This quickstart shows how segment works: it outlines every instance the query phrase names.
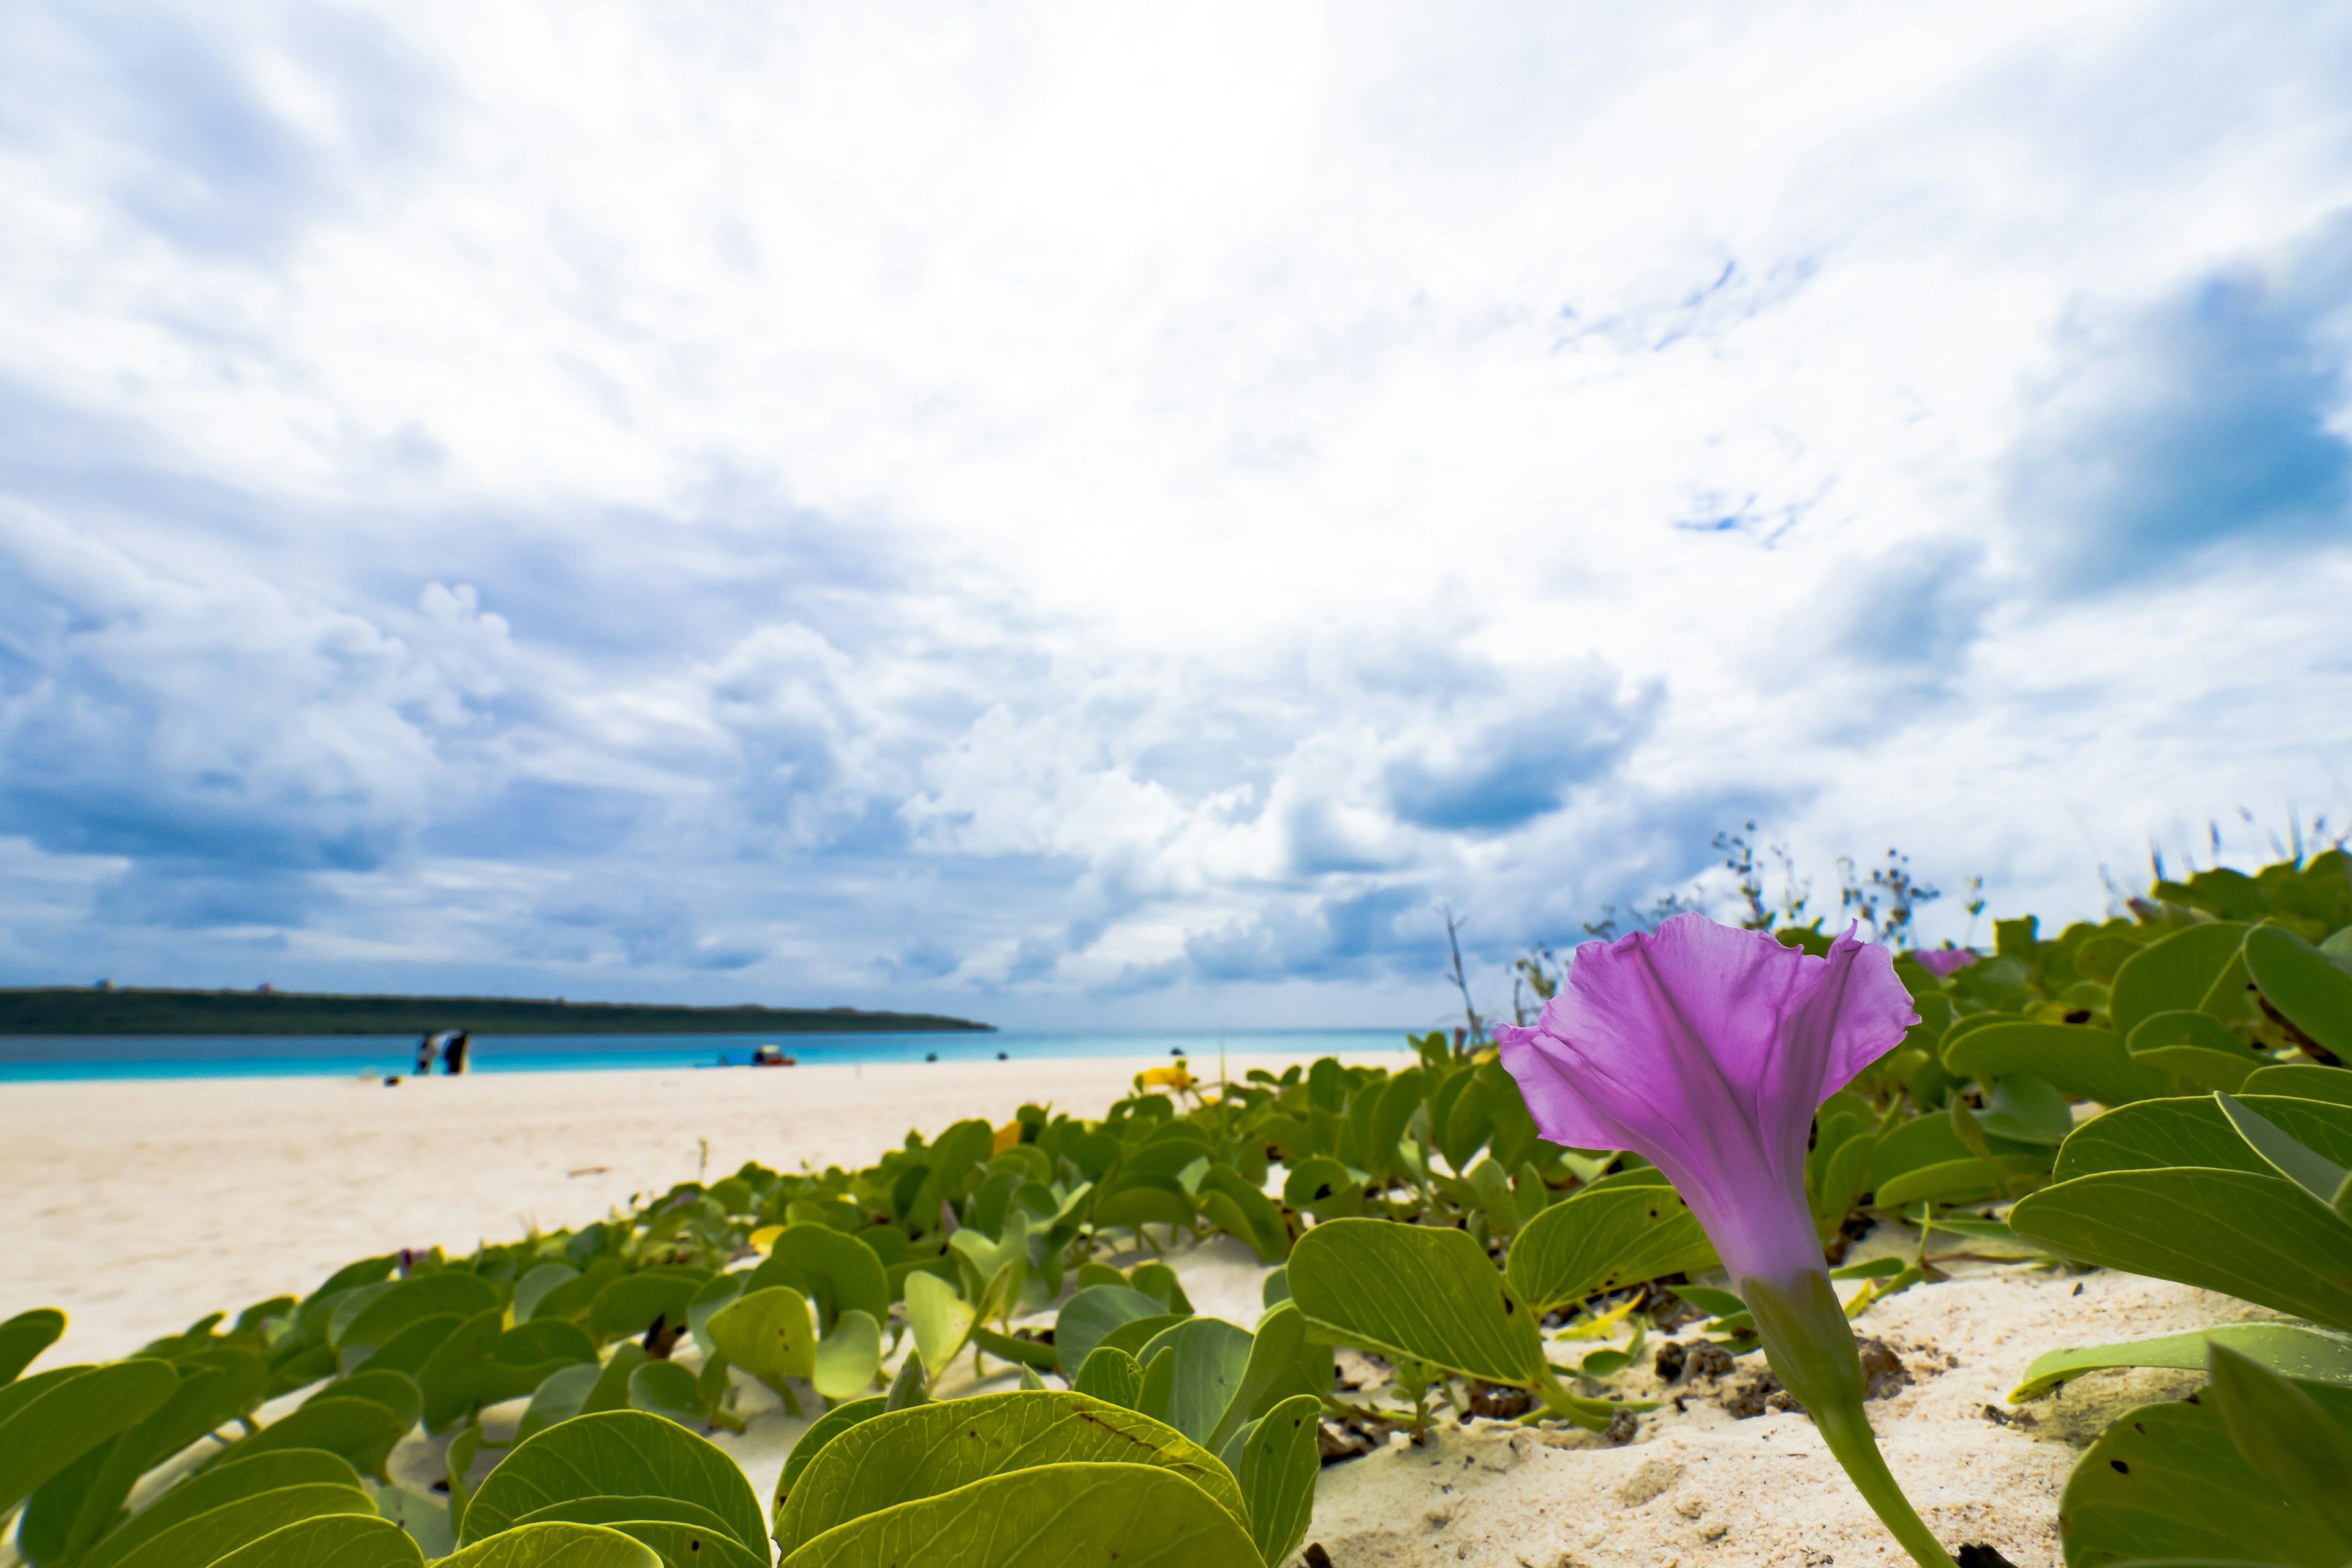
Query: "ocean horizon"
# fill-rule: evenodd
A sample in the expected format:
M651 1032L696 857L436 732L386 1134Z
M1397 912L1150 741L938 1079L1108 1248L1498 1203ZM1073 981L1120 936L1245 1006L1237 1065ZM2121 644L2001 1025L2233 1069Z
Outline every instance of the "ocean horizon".
M1220 1049L1234 1057L1411 1051L1408 1026L1385 1029L998 1030L988 1032L599 1036L472 1036L467 1070L478 1073L743 1067L759 1046L774 1045L805 1067L922 1062L934 1054L940 1062L1076 1058L1183 1056L1198 1063L1214 1062ZM412 1075L417 1036L350 1037L0 1037L0 1083L100 1079Z

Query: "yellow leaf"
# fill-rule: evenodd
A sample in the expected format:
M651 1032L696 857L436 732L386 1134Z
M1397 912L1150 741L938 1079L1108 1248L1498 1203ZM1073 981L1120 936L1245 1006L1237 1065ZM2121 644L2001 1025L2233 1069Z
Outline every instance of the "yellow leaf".
M992 1143L992 1153L1002 1153L1021 1142L1022 1123L1016 1120L1008 1122L995 1130Z
M786 1228L783 1225L769 1225L752 1231L748 1239L749 1245L757 1251L764 1255Z

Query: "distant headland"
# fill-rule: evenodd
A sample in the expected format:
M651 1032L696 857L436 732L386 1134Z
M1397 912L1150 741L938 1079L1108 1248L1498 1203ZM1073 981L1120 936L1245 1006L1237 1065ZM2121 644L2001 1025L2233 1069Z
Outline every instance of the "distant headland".
M720 1035L948 1032L992 1032L993 1026L942 1016L837 1007L820 1009L593 1003L492 997L356 995L257 990L215 991L95 987L0 988L0 1036L397 1036L457 1030L494 1036Z

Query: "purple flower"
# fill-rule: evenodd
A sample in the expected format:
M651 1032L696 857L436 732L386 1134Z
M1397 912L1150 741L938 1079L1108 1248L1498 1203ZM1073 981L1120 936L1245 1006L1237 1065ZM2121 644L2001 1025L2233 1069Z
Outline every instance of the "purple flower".
M1948 978L1951 973L1976 962L1979 954L1969 949L1946 947L1942 949L1915 950L1908 954L1912 960L1940 978Z
M1614 942L1583 944L1536 1026L1496 1029L1501 1056L1545 1138L1565 1146L1633 1150L1660 1167L1692 1207L1736 1283L1753 1278L1783 1282L1822 1267L1822 1253L1802 1191L1810 1120L1820 1102L1897 1043L1917 1017L1885 950L1854 940L1851 928L1822 959L1781 944L1766 931L1728 929L1697 914L1683 914Z

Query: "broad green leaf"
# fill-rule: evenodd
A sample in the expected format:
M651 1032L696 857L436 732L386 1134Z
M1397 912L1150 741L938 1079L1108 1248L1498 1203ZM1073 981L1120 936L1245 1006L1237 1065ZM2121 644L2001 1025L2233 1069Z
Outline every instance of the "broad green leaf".
M2052 1157L2047 1151L2034 1154L1997 1154L1984 1159L1973 1158L1947 1162L1906 1171L1880 1184L1874 1197L1877 1207L1895 1211L1918 1202L1962 1203L2016 1192L2018 1186L2031 1184L2049 1170Z
M574 1279L556 1282L544 1289L534 1303L530 1321L572 1318L584 1321L595 1298L605 1287L625 1274L625 1267L619 1258L605 1257L595 1258Z
M1058 1359L1055 1347L1041 1341L1001 1333L975 1324L971 1332L971 1343L981 1351L1005 1361L1017 1363L1028 1371L1058 1370Z
M415 1542L428 1561L446 1556L457 1549L449 1506L436 1498L394 1486L379 1489L373 1498L383 1517L393 1521Z
M821 1328L829 1333L837 1316L848 1310L862 1311L877 1323L887 1320L892 1297L883 1261L866 1242L825 1225L789 1225L770 1248L770 1256L796 1268L810 1281L809 1294L819 1311Z
M556 1287L579 1278L580 1270L562 1263L545 1262L533 1267L517 1281L511 1302L513 1316L517 1325L530 1323L540 1302Z
M2086 1026L2022 1022L1997 1024L1945 1042L1943 1064L1953 1074L1989 1082L2013 1073L2027 1073L2043 1079L2067 1093L2114 1107L2164 1093L2169 1086L2162 1075L2135 1064L2119 1034Z
M741 1470L724 1452L671 1421L638 1411L615 1411L582 1415L538 1434L512 1449L482 1483L467 1506L459 1530L460 1544L471 1544L496 1534L527 1513L578 1499L605 1494L667 1496L710 1509L742 1544L756 1546L765 1538L763 1510Z
M779 1285L744 1293L712 1316L708 1325L711 1337L728 1362L776 1388L789 1378L806 1378L814 1369L814 1331L807 1301L798 1291Z
M1173 1226L1191 1225L1197 1215L1192 1196L1176 1177L1135 1172L1116 1176L1097 1188L1093 1218L1097 1226L1136 1228L1147 1224L1162 1224Z
M876 1416L836 1436L803 1471L778 1514L776 1540L789 1553L838 1525L920 1499L949 1493L1001 1472L1081 1462L1146 1468L1182 1478L1239 1519L1244 1510L1234 1478L1213 1457L1175 1430L1145 1415L1079 1394L1024 1391L932 1404Z
M179 1370L167 1361L135 1359L87 1369L59 1369L5 1385L0 1416L0 1514L4 1514L37 1488L98 1445L144 1420L173 1396L181 1383Z
M349 1398L367 1400L381 1405L400 1418L404 1427L415 1424L422 1412L423 1397L414 1378L394 1371L362 1372L331 1382L305 1402L305 1405L328 1398Z
M702 1425L697 1379L691 1370L673 1361L648 1360L634 1368L629 1376L626 1398L629 1408L658 1415L688 1427Z
M717 1516L700 1506L667 1498L639 1495L586 1498L537 1510L518 1524L554 1521L604 1525L628 1534L655 1551L667 1568L771 1568L767 1552L756 1552L735 1540Z
M402 1329L425 1319L447 1316L467 1319L500 1305L495 1287L475 1275L452 1271L413 1278L392 1284L369 1299L346 1319L339 1308L331 1326L330 1342L346 1355L352 1348L382 1346Z
M2352 1200L2352 1173L2301 1143L2255 1110L2221 1091L2213 1096L2230 1122L2246 1142L2272 1169L2342 1217L2346 1213L2347 1200Z
M375 1515L376 1510L364 1493L353 1487L309 1483L244 1495L173 1523L110 1559L117 1568L181 1568L189 1563L210 1563L224 1555L288 1524L325 1515L344 1514Z
M1167 1313L1131 1321L1118 1326L1104 1336L1097 1349L1118 1349L1132 1356L1139 1356L1144 1346L1164 1331L1187 1320L1192 1314Z
M2266 1064L2268 1058L2208 1014L2188 1011L2164 1011L2148 1016L2126 1038L2134 1062L2172 1074L2189 1090L2222 1089L2234 1092L2243 1085L2245 1079Z
M27 1502L23 1529L27 1555L44 1559L83 1552L117 1521L122 1506L145 1471L225 1423L248 1413L261 1402L268 1383L268 1370L258 1356L247 1350L226 1346L194 1352L178 1363L181 1382L172 1396L140 1423L98 1447L36 1491Z
M2352 1106L2352 1070L2306 1062L2292 1062L2263 1067L2235 1091L2242 1099L2257 1095L2295 1098Z
M2233 1443L2216 1405L2209 1401L2146 1405L2116 1423L2077 1462L2061 1496L2061 1530L2067 1563L2079 1568L2150 1558L2201 1557L2303 1568L2342 1568L2347 1552L2324 1522L2294 1505L2282 1487L2253 1470Z
M2297 1505L2335 1530L2339 1554L2352 1560L2352 1497L2346 1485L2352 1477L2352 1436L2332 1421L2317 1402L2285 1378L2219 1344L2212 1351L2210 1394L2239 1452L2260 1475L2282 1487Z
M2214 1289L2335 1328L2352 1330L2352 1228L2280 1176L2205 1168L2103 1172L2056 1184L2020 1201L2009 1215L2013 1231L2057 1255Z
M18 1314L0 1323L0 1385L13 1382L28 1363L62 1336L67 1325L67 1314L54 1308L40 1308Z
M751 1274L746 1271L714 1276L699 1289L688 1306L688 1331L707 1357L718 1355L716 1343L709 1338L708 1320L743 1291Z
M954 1285L930 1273L913 1273L904 1281L908 1321L925 1366L934 1373L948 1366L963 1347L978 1315L975 1306L961 1298Z
M2252 976L2265 1000L2309 1038L2340 1058L2352 1058L2352 975L2295 933L2279 926L2263 926L2247 934L2244 952Z
M1167 1313L1165 1302L1125 1284L1086 1285L1060 1308L1055 1324L1055 1347L1063 1376L1073 1378L1105 1336L1124 1323Z
M1221 1417L1202 1444L1212 1452L1219 1452L1239 1426L1261 1415L1286 1392L1318 1392L1301 1386L1307 1321L1293 1304L1285 1303L1265 1312L1249 1339L1246 1360L1237 1385Z
M2011 1404L2032 1399L2084 1373L2118 1367L2158 1367L2200 1371L2209 1364L2209 1346L2221 1344L2277 1372L2294 1377L2352 1386L2352 1335L2291 1323L2249 1322L2042 1352L2028 1367L2023 1380L2007 1396Z
M1289 1165L1284 1187L1284 1200L1291 1208L1312 1214L1319 1222L1361 1215L1365 1194L1365 1181L1335 1157L1318 1154Z
M516 1431L516 1441L520 1442L557 1424L581 1415L601 1378L603 1368L593 1363L565 1367L545 1378L534 1392Z
M582 1415L627 1408L628 1384L635 1372L650 1359L640 1343L625 1341L605 1362L582 1408Z
M1512 1297L1538 1314L1597 1293L1678 1271L1696 1271L1714 1266L1715 1254L1697 1221L1677 1193L1661 1178L1655 1184L1611 1186L1582 1191L1537 1215L1513 1241L1506 1260L1505 1278Z
M1020 1543L1023 1568L1071 1568L1114 1562L1121 1568L1264 1568L1237 1516L1179 1474L1144 1465L1072 1463L1050 1465L992 1475L953 1493L927 1497L852 1520L799 1548L785 1559L782 1568L889 1568L919 1563L925 1568L1006 1568L1006 1543Z
M1117 1348L1098 1347L1087 1356L1072 1384L1076 1391L1129 1409L1139 1409L1142 1378L1141 1367L1133 1355Z
M1249 1331L1220 1319L1194 1316L1170 1326L1145 1343L1136 1359L1149 1369L1163 1350L1172 1352L1165 1405L1156 1404L1147 1393L1142 1410L1179 1431L1195 1443L1203 1444L1214 1433L1239 1390L1250 1359L1253 1339Z
M1277 1262L1286 1255L1291 1239L1279 1210L1271 1198L1231 1166L1220 1163L1209 1168L1197 1198L1202 1214L1221 1228L1250 1247L1263 1262Z
M1255 1423L1243 1446L1239 1474L1252 1539L1261 1559L1267 1564L1284 1564L1303 1541L1310 1523L1315 1485L1320 1469L1318 1445L1319 1402L1312 1395L1301 1394L1284 1400Z
M2188 1098L2156 1100L2111 1110L2075 1129L2061 1150L2053 1174L2059 1182L2104 1171L2199 1166L2270 1175L2272 1168L2247 1144L2210 1094ZM2240 1095L2238 1100L2300 1142L2340 1164L2352 1163L2352 1107L2270 1095Z
M452 1314L442 1314L414 1320L400 1328L380 1345L363 1340L350 1340L338 1354L338 1371L348 1373L362 1371L386 1370L415 1376L467 1320ZM495 1316L498 1309L491 1309L482 1316Z
M841 1312L831 1332L819 1342L815 1353L812 1382L819 1393L830 1400L850 1399L868 1392L874 1384L882 1355L881 1325L863 1310L852 1308Z
M682 1329L687 1325L688 1305L709 1276L700 1270L656 1268L625 1276L604 1287L590 1306L589 1327L599 1340L644 1334L657 1320Z
M212 1568L421 1568L425 1559L417 1543L391 1519L355 1513L324 1515L284 1525L214 1560Z
M310 1402L226 1448L210 1462L217 1465L258 1453L291 1448L314 1448L342 1456L371 1474L375 1472L392 1447L413 1424L374 1399L325 1395Z
M2185 927L2144 946L2118 967L2112 984L2109 1011L2116 1034L2127 1038L2145 1019L2162 1011L2197 1011L2237 955L2249 930L2242 922L2222 921Z
M1542 1379L1543 1361L1533 1312L1514 1303L1483 1249L1465 1231L1354 1218L1316 1226L1294 1248L1287 1273L1293 1299L1315 1332L1344 1343L1431 1363L1493 1382L1527 1386Z
M82 1560L79 1568L109 1568L135 1549L184 1521L244 1499L292 1489L339 1488L356 1498L363 1497L356 1470L341 1457L316 1450L287 1450L258 1455L200 1472L170 1488L125 1522L102 1537ZM341 1510L365 1512L362 1508Z
M905 1354L884 1395L887 1408L894 1410L927 1402L929 1397L929 1377L919 1351L910 1349Z
M502 1310L493 1308L453 1326L414 1373L424 1399L419 1414L428 1431L439 1432L487 1403L531 1391L539 1377L520 1381L484 1376L480 1368L504 1333ZM551 1330L579 1333L574 1325L551 1321L537 1325L525 1325L514 1331L542 1336Z
M436 1564L435 1568L663 1568L662 1560L653 1549L625 1533L604 1526L549 1521L520 1526L474 1542Z
M804 1431L792 1447L772 1500L772 1515L779 1514L800 1475L829 1442L854 1426L885 1414L888 1406L888 1396L878 1394L838 1405L823 1415Z
M484 1435L478 1422L468 1424L452 1437L444 1454L445 1482L449 1499L449 1524L454 1540L463 1525L467 1506L475 1489L471 1480L472 1466L482 1446Z

